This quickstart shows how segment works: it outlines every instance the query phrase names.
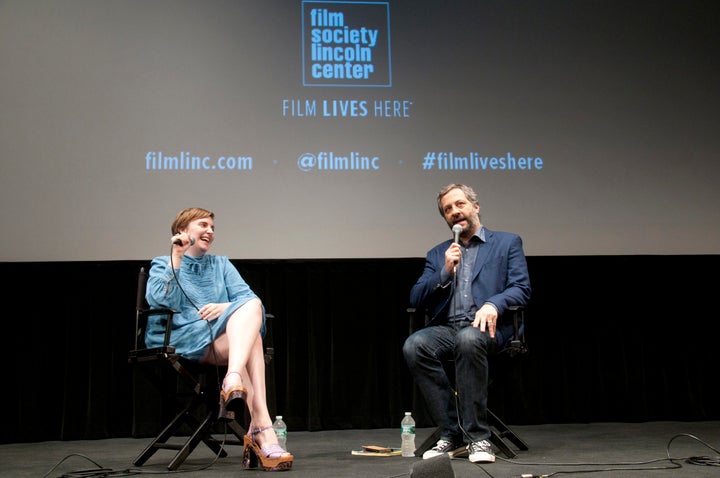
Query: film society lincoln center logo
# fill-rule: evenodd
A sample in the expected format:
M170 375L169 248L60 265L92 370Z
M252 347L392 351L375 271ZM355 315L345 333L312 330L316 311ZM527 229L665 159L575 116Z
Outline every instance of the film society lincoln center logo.
M303 37L302 55L303 63L303 86L343 86L392 87L390 42L389 9L389 2L356 2L304 1L302 5Z

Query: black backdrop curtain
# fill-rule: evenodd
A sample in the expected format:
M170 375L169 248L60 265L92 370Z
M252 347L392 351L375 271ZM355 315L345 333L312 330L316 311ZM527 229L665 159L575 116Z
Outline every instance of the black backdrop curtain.
M491 364L494 383L490 398L490 407L510 424L720 419L720 395L713 379L720 354L716 342L720 328L714 300L719 283L717 275L720 256L689 256L528 257L533 293L527 316L528 354L511 360L495 360ZM365 260L233 260L243 276L276 317L273 326L275 357L269 370L274 378L270 413L283 415L291 430L397 427L404 411L413 411L419 426L431 426L421 398L417 396L400 351L408 332L407 301L410 288L423 268L424 258ZM139 384L126 360L132 342L137 271L149 261L0 263L0 271L7 284L3 290L5 355L9 360L5 367L2 443L123 437L154 434L159 425L157 416L147 417L154 398L153 391Z

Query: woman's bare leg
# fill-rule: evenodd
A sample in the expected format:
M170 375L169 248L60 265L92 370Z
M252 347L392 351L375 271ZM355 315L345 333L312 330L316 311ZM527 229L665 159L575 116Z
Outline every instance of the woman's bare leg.
M262 305L259 299L251 299L235 311L230 317L227 324L225 333L216 338L202 361L219 365L227 365L229 372L241 372L245 371L252 347L259 333L262 322ZM228 374L225 381L229 385L234 385L242 382L241 376L234 374Z
M232 387L241 383L247 390L247 405L251 416L250 432L263 428L273 426L267 404L264 353L262 338L259 332L262 324L262 306L259 300L253 299L242 306L231 315L226 328L226 333L217 338L214 343L214 354L208 353L203 361L221 364L227 364L228 372L224 381L224 387ZM279 443L272 427L255 434L252 438L260 445L273 445Z

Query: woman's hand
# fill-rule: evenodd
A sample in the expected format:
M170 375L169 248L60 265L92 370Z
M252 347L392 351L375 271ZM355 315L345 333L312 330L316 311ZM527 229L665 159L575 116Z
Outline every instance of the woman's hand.
M194 238L185 232L181 232L172 236L171 241L173 246L173 250L176 250L184 252L195 243Z
M209 303L205 305L199 309L198 313L203 320L214 320L224 313L230 304L229 302L225 303Z

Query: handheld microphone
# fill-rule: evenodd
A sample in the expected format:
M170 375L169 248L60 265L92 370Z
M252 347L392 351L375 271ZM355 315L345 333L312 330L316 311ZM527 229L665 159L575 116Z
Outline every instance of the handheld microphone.
M462 227L460 224L456 224L452 226L453 238L455 244L459 244L459 238L460 234L462 231ZM457 263L456 263L453 268L453 275L455 275L457 271Z
M180 238L179 238L174 241L173 242L174 245L177 245L182 246L182 242ZM195 243L195 239L193 236L189 236L190 242L190 246L193 246Z
M459 243L459 238L462 231L462 226L458 224L454 224L456 225L453 225L452 230L454 237L454 243Z

